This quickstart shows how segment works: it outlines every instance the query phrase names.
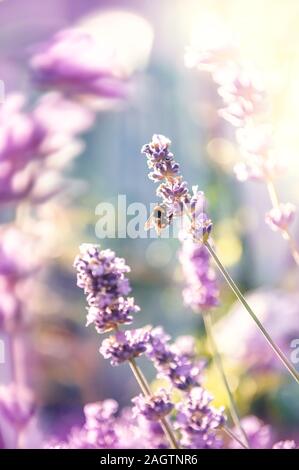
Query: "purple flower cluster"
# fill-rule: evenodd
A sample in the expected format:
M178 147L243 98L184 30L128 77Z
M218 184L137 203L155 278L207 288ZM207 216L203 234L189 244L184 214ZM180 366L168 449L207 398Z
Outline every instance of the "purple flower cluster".
M187 390L199 383L204 364L202 361L193 362L188 354L181 353L181 352L176 344L173 345L169 344L170 337L166 334L160 326L151 330L146 355L152 360L154 365L158 372L160 377L168 379L173 386L181 390Z
M104 339L100 348L100 352L105 359L110 359L112 366L118 365L126 361L131 360L141 355L147 350L147 346L150 336L150 332L147 326L136 330L118 331L116 334Z
M25 387L17 385L14 383L6 386L0 386L0 415L9 423L13 425L13 427L20 430L27 426L34 414L35 410L35 405L34 401L33 396L30 390Z
M61 168L81 151L82 146L80 141L76 138L77 134L88 128L93 123L93 114L89 111L55 93L43 96L38 102L33 110L26 112L24 109L26 102L25 98L21 95L14 94L8 95L0 109L0 123L1 127L0 148L0 202L18 201L24 198L29 198L32 203L42 202L62 191L65 186L61 178Z
M159 423L146 420L143 416L139 415L135 416L130 408L127 408L118 413L118 404L114 400L108 399L101 402L91 403L84 407L85 421L84 425L80 428L73 428L68 436L66 441L60 442L53 440L47 443L45 447L51 448L70 449L124 449L129 448L133 449L166 448L165 438Z
M273 445L272 449L297 449L298 447L296 445L295 441L291 440L287 440L285 441L280 441Z
M131 290L128 278L124 275L131 270L125 263L124 259L116 257L114 252L110 250L100 250L98 246L89 244L83 244L80 248L80 253L76 258L74 264L77 271L77 285L83 289L87 299L88 306L87 325L93 323L100 334L114 329L121 324L130 324L133 320L133 314L139 311L139 307L134 303L134 299L125 297Z
M156 182L161 182L157 190L157 196L161 198L167 209L167 212L169 217L181 215L185 204L190 201L190 196L188 190L187 184L179 174L179 165L175 162L173 153L169 149L171 142L169 139L162 135L155 134L152 138L152 141L142 147L141 152L146 155L148 167L151 171L149 174L149 178Z
M222 443L221 439L217 436L217 432L225 423L224 409L222 408L218 410L211 406L212 397L210 396L208 392L201 387L194 387L188 394L184 401L177 406L178 410L176 421L176 428L181 432L181 443L184 448L197 448L201 449L212 448L217 448L221 447Z
M36 238L22 232L16 228L11 226L2 229L0 232L0 331L12 332L21 327L29 316L25 314L28 301L27 293L31 286L31 276L38 272L42 264L42 254L40 250L36 248Z
M217 44L217 48L213 43L204 50L188 50L187 61L191 65L210 72L218 88L218 92L224 103L224 108L219 110L219 115L236 127L236 139L240 147L244 160L235 165L235 174L240 181L245 181L249 179L264 181L269 187L273 185L273 179L281 174L284 166L275 156L273 141L273 129L265 120L265 115L268 108L266 90L260 76L253 67L249 67L237 58L236 49L231 41L227 41L226 35L223 35L223 44ZM275 204L272 209L266 216L266 221L273 230L281 230L284 234L294 219L295 207L291 204Z
M218 305L219 291L215 272L210 265L210 256L204 245L197 244L188 238L182 240L182 246L179 257L183 271L184 279L186 280L187 286L183 291L183 296L185 304L190 307L196 312L203 312L213 307Z
M172 219L176 217L188 216L188 231L196 242L201 241L209 237L212 229L212 223L205 211L205 202L204 193L198 190L196 185L192 189L194 194L190 194L187 183L183 179L179 171L179 165L175 162L173 153L169 149L171 142L168 138L162 135L154 134L150 143L144 145L141 150L141 153L146 155L148 167L151 171L148 177L156 182L160 182L156 192L157 196L162 199L162 205L165 209L168 218L162 229L171 223Z
M143 415L145 418L151 421L157 421L169 414L173 410L174 406L170 399L169 393L164 389L160 389L150 396L145 397L144 395L140 395L132 399L132 401L134 404L133 412L136 416L139 414Z
M89 34L79 29L68 29L58 33L34 55L31 61L32 74L35 83L44 88L48 88L57 89L77 98L107 98L111 99L122 98L127 95L126 77L116 62L113 52L99 46L93 37Z
M266 215L265 219L268 224L272 229L274 231L282 230L283 231L287 231L289 226L294 220L296 211L296 207L290 203L280 204L276 207L272 208Z
M262 449L269 448L273 440L273 435L271 427L256 417L252 415L253 416L247 416L241 420L242 426L246 433L251 448L256 449ZM236 449L241 447L237 441L231 441L230 447ZM241 438L239 431L236 427L234 431L237 436Z

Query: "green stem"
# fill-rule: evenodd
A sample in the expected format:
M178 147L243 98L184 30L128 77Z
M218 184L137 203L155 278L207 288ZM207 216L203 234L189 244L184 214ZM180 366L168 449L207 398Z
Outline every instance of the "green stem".
M236 296L250 315L279 359L283 363L286 368L296 381L299 385L299 375L295 368L291 365L287 358L277 345L276 345L267 331L257 317L245 299L243 295L225 268L222 264L217 255L207 240L205 240L204 243L210 254L214 260L221 273Z
M247 446L250 447L248 439L245 431L242 426L236 403L227 378L225 372L223 365L221 356L218 350L216 342L214 337L211 316L210 312L204 312L203 317L206 333L212 352L214 361L219 372L226 390L229 400L230 408L230 412L235 425L239 430L240 434L243 438Z
M145 396L152 396L151 391L146 379L134 359L128 361L136 380ZM166 418L164 417L160 419L160 423L164 433L167 437L173 449L180 449L175 436Z

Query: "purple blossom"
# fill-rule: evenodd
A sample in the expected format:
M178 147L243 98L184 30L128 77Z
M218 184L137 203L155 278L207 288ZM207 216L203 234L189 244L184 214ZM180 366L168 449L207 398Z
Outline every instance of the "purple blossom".
M131 408L126 408L117 414L118 405L114 400L108 399L103 401L89 404L84 407L85 421L82 427L73 428L65 441L61 442L52 439L45 444L45 448L60 449L131 449L168 448L162 428L159 423L147 420L140 414L137 416L133 415Z
M181 432L181 445L186 448L216 448L221 447L222 443L217 435L217 431L224 424L226 419L223 413L224 409L222 408L218 410L211 406L212 397L210 396L208 392L201 387L194 387L189 393L185 400L177 405L178 411L176 421L176 428Z
M35 411L35 405L32 393L27 387L20 386L13 383L6 386L0 386L0 415L11 424L16 428L21 429L25 427L29 422L33 416Z
M10 285L12 285L21 280L27 278L34 273L40 268L42 261L42 257L40 251L36 249L36 238L28 235L14 227L8 227L10 228L5 228L0 231L0 276L4 277Z
M151 331L146 355L153 361L155 367L159 373L159 376L169 379L173 386L181 390L187 390L198 384L201 377L201 373L204 366L202 361L192 361L189 356L178 351L177 345L170 345L169 342L170 337L166 335L161 327L157 327Z
M224 354L236 361L240 361L248 368L254 368L256 372L267 369L272 370L281 370L280 363L273 355L267 344L266 345L250 318L241 317L241 308L236 302L224 318L214 325L215 334L219 347ZM293 293L273 290L258 290L253 292L246 296L246 300L259 312L259 319L270 333L273 339L280 347L285 354L290 354L290 347L291 341L295 338L299 338L299 325L297 320L299 313L299 295L295 292ZM238 331L237 335L234 333Z
M134 330L120 331L113 335L103 340L102 344L100 348L100 352L105 359L110 359L113 366L118 365L126 361L131 360L141 355L146 351L150 336L149 328L147 327Z
M115 415L119 406L115 400L108 399L101 402L87 404L84 408L84 412L86 420L85 423L86 440L92 447L104 449L105 448L109 449L114 448L117 442L117 437L114 428Z
M187 286L183 291L183 296L185 304L197 312L202 312L218 305L219 300L219 291L216 278L216 274L210 265L210 256L204 245L196 243L189 239L182 240L182 247L179 256L184 276Z
M126 77L118 65L112 52L103 47L101 47L91 35L79 29L68 29L58 33L34 55L31 61L32 74L35 82L42 87L56 89L64 91L69 95L76 97L109 98L122 98L127 95Z
M249 442L251 448L256 449L262 449L269 448L273 439L272 431L270 426L265 424L255 416L247 416L241 420L241 424L248 438ZM232 440L230 444L230 448L241 448L241 447L236 440ZM239 431L236 427L233 432L241 439L242 437Z
M153 171L149 173L149 178L154 181L157 182L162 180L166 178L167 179L172 180L179 176L179 164L173 161L167 161L155 162L155 164L153 164L149 159L148 164L149 168L154 170Z
M90 244L83 244L80 248L80 253L76 258L74 264L77 271L77 285L83 289L87 299L88 306L87 325L94 323L98 332L101 333L114 329L120 324L130 324L134 318L131 315L139 311L139 307L135 305L133 298L124 298L131 290L128 278L124 275L131 270L125 263L124 259L116 257L115 253L110 250L100 250L98 246Z
M246 123L248 119L265 110L265 90L257 74L243 68L235 68L233 72L229 71L227 74L223 74L218 82L220 82L220 86L218 90L219 95L222 97L226 107L219 111L220 116L227 120L233 125L237 127L240 127Z
M141 152L146 155L148 159L149 165L153 165L151 167L157 163L171 161L173 161L173 154L169 151L169 147L171 142L167 137L158 134L154 134L150 143L146 144L142 147Z
M173 410L174 406L170 399L169 393L164 389L160 389L150 396L146 398L144 395L140 395L132 399L132 401L134 404L133 412L136 416L139 414L143 415L145 418L151 421L157 421L169 414Z
M284 204L279 204L279 206L275 207L269 211L266 215L265 219L268 224L271 228L271 229L275 231L280 230L284 231L288 230L289 226L293 221L295 217L296 209L294 205L290 203Z
M297 447L295 441L291 440L287 440L285 441L280 441L274 444L272 448L275 449L297 449Z
M0 124L2 130L0 140L0 202L6 202L17 201L28 196L34 203L40 199L44 200L61 191L62 185L55 182L50 189L44 184L39 184L44 175L52 176L60 174L61 170L82 148L80 141L75 138L77 133L86 130L93 121L93 114L77 104L64 99L59 95L54 93L46 95L39 100L34 108L28 111L23 110L27 100L21 95L13 94L7 96L5 102L0 109Z

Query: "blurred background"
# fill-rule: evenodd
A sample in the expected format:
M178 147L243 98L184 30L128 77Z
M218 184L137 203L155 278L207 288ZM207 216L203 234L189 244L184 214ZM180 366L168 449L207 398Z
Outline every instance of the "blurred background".
M47 254L45 263L32 280L28 298L32 325L26 331L30 381L39 405L39 425L45 435L65 435L72 425L82 421L82 407L84 403L111 397L126 405L137 390L125 366L114 369L98 355L99 338L92 328L85 329L85 298L77 287L73 264L80 242L97 242L125 257L132 270L130 277L136 302L142 307L134 325L162 324L172 336L197 334L199 353L209 355L200 317L184 307L181 293L184 282L177 257L179 242L175 239L97 239L95 232L97 220L96 207L101 201L116 204L118 194L126 194L128 204L138 201L148 205L155 201L155 186L148 180L145 158L140 155L140 147L150 140L153 133L162 133L172 140L172 149L187 181L205 191L214 225L214 238L218 253L243 290L248 291L280 341L280 322L291 317L290 327L281 341L286 354L290 355L289 339L299 338L298 268L294 266L285 241L264 224L264 213L270 208L265 186L252 182L243 184L236 181L232 169L240 157L231 126L218 117L220 102L215 85L206 74L184 68L185 47L193 40L203 38L212 18L222 21L238 40L242 55L257 66L265 81L271 102L270 120L275 129L276 150L288 168L277 183L282 201L299 202L299 136L298 132L299 112L298 76L299 72L298 25L299 3L291 0L251 0L200 1L190 0L122 0L54 0L50 2L3 0L0 4L0 78L5 84L5 97L14 92L22 92L32 104L42 93L32 83L28 63L38 45L50 39L57 31L78 25L93 33L99 42L113 44L123 67L130 77L130 89L127 98L97 113L95 123L81 136L84 147L71 166L68 176L80 181L79 190L66 199L58 196L35 209L36 219L23 222L35 225ZM242 414L253 413L276 428L278 436L297 436L299 417L298 401L292 384L286 380L277 364L258 367L258 359L248 357L253 334L239 334L246 314L241 310L235 313L234 298L225 286L221 284L221 306L214 312L221 332L223 319L230 315L230 328L224 328L226 343L237 337L234 351L227 356L226 363ZM226 403L226 397L213 366L207 371L207 383L218 404ZM10 204L2 204L0 216L3 225L13 220L16 208ZM0 368L0 382L5 385L10 379L10 364L8 359ZM298 219L292 227L295 238L298 239ZM0 337L6 341L6 334L0 332ZM152 377L152 369L146 372Z

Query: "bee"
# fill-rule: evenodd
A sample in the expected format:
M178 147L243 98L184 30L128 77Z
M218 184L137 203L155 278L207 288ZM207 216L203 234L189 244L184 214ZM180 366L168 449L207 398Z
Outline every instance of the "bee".
M143 228L147 231L151 229L151 228L155 228L156 232L160 236L162 230L167 227L171 223L173 216L172 214L168 215L166 206L162 204L155 206L152 213L146 222Z

